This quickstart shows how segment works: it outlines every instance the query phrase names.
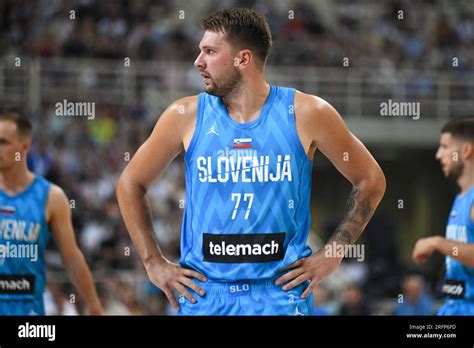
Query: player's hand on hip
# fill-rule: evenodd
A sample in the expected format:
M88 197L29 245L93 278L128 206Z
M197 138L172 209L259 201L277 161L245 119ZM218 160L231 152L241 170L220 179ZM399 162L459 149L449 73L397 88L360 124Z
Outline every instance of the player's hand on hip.
M342 257L330 257L326 256L323 249L307 257L299 260L287 267L279 271L288 271L287 273L277 279L275 283L277 285L285 284L282 290L287 291L310 279L310 284L301 295L302 299L308 297L316 286L336 270L342 260Z
M415 245L412 256L413 260L417 263L422 263L427 261L428 259L436 249L435 245L438 237L434 236L435 237L431 237L423 238L419 239Z
M154 284L164 292L171 305L177 310L179 310L179 306L172 290L176 290L184 295L190 302L195 303L197 302L196 298L191 295L187 288L194 290L198 294L202 296L205 294L204 290L189 278L195 278L203 281L207 281L207 278L203 275L195 271L183 268L163 258L162 260L153 263L146 268L149 277L153 284Z

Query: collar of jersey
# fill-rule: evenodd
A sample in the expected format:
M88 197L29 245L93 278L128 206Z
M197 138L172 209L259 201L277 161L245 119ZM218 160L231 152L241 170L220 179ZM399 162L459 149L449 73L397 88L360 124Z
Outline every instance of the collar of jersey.
M31 182L24 190L18 193L11 195L12 194L8 194L1 189L0 190L0 194L9 198L16 198L21 196L25 194L30 191L36 182L38 178L38 177L36 174L34 178Z
M226 118L231 125L239 129L246 129L257 126L259 124L265 119L271 107L275 94L275 87L270 84L270 89L269 94L261 111L259 115L256 119L249 122L241 123L234 120L229 114L227 108L220 97L218 99L219 104L222 108L224 117Z

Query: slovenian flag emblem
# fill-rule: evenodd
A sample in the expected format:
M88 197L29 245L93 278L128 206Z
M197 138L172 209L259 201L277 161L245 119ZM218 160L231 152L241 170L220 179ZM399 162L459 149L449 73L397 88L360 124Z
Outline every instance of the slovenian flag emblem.
M0 206L0 214L14 214L16 209L14 208L16 207L10 206Z
M239 138L233 140L233 148L236 149L243 149L252 148L252 139L250 138Z

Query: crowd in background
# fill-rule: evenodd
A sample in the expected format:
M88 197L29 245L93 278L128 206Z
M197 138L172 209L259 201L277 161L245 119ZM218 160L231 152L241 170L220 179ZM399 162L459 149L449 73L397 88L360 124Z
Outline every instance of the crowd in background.
M147 0L115 0L101 1L79 0L73 1L5 1L1 15L2 37L0 43L1 53L34 56L92 57L110 59L122 59L126 57L149 60L188 61L197 53L197 45L201 35L198 22L190 13L205 15L219 8L242 6L253 8L267 16L275 43L269 64L324 66L339 66L343 63L341 57L349 57L353 66L382 66L386 68L446 69L457 56L460 68L470 70L473 66L474 23L472 6L464 0L455 2L428 0L414 2L398 0L381 2L367 1L356 4L343 0L335 2L320 1L325 7L312 5L307 1L285 1L286 7L272 1L244 0L208 1L204 7L198 2L183 2L183 8L169 0L156 2Z

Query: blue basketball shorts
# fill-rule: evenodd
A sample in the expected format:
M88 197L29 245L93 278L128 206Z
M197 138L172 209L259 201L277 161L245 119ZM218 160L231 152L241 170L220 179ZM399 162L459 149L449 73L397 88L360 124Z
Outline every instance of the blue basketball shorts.
M191 289L187 288L194 297L198 301L194 304L181 294L178 300L180 307L177 315L200 315L205 316L214 315L223 316L227 315L248 316L256 315L293 316L311 315L313 311L313 294L304 299L300 296L309 284L309 281L303 283L288 291L283 291L281 286L274 285L276 279L229 282L227 283L207 281L209 282L203 282L193 279L205 292L205 296L200 296Z
M442 316L474 316L474 301L468 301L460 299L448 299L439 309L437 315Z
M44 303L42 299L27 299L23 300L11 299L0 299L0 315L11 316L24 316L45 315Z

